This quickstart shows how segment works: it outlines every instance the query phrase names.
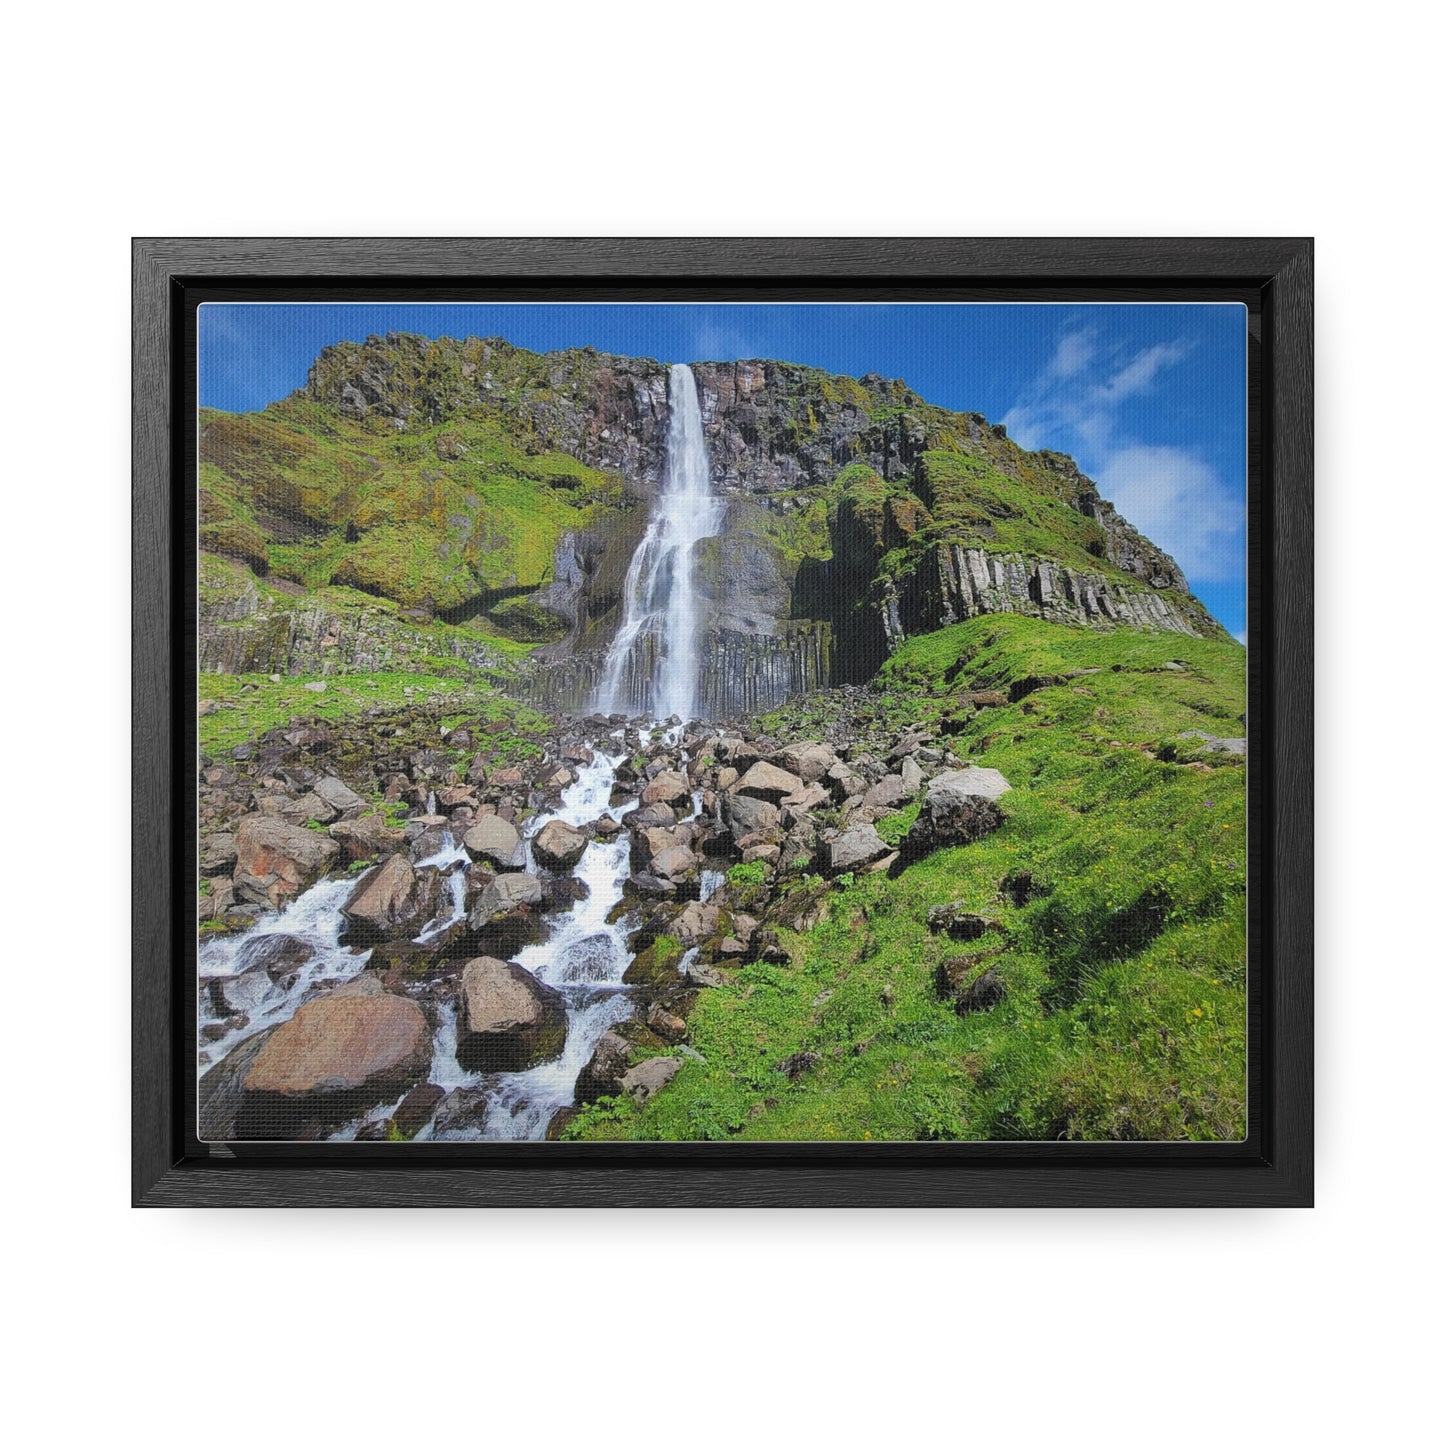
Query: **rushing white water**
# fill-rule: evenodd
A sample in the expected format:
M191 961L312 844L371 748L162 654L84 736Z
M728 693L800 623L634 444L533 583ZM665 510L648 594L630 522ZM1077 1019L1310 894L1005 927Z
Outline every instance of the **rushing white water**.
M620 899L629 870L629 842L625 831L609 842L592 842L573 871L587 891L553 926L545 941L524 948L511 960L563 994L567 1012L567 1036L563 1054L530 1069L493 1079L464 1071L455 1058L455 1010L447 1008L437 1033L431 1081L449 1088L487 1084L492 1097L484 1127L473 1137L491 1140L543 1139L553 1114L572 1103L576 1079L606 1028L628 1016L632 1008L622 978L630 961L622 922L608 923L607 916ZM613 809L610 800L616 769L623 758L598 752L564 791L557 810L535 820L528 833L532 836L554 818L578 827L605 814L617 818L634 800ZM417 1137L423 1141L431 1137L430 1126Z
M472 1131L447 1133L447 1140L541 1140L556 1112L572 1104L576 1081L604 1032L633 1012L632 991L622 980L631 959L626 945L630 918L607 919L621 899L630 868L630 839L625 828L612 839L592 841L573 870L585 893L566 913L550 918L547 938L518 952L512 961L561 993L567 1010L567 1038L562 1054L527 1070L502 1075L473 1073L458 1063L456 1001L437 998L430 1081L447 1089L484 1089L489 1099L484 1125ZM201 1043L210 1067L247 1036L290 1017L310 997L362 971L371 952L342 945L345 921L340 911L359 880L355 877L324 880L244 935L209 941L200 952L200 1024L217 1023L244 1011L248 1022L217 1041ZM552 819L581 827L607 815L617 821L638 801L630 796L614 807L611 798L626 739L621 730L613 734L618 753L596 751L592 761L580 766L554 811L531 820L526 829L531 870L531 839ZM422 927L415 940L424 944L465 916L468 853L449 833L442 846L415 866L440 872L447 882L436 917ZM354 1140L360 1127L386 1118L398 1100L391 1098L330 1134L335 1143ZM659 734L670 747L679 746L683 728L641 730L642 747ZM702 894L710 894L723 877L713 869L703 872ZM434 1138L430 1123L416 1137L419 1143Z
M320 983L344 981L363 971L371 951L345 947L339 942L345 922L339 910L357 885L357 877L322 880L293 901L281 912L267 917L245 934L208 940L197 955L200 986L198 1024L201 1028L238 1013L246 1016L248 1023L225 1034L220 1040L200 1045L209 1062L201 1066L203 1073L244 1039L291 1016ZM217 1010L212 989L228 991L233 1006Z
M689 366L673 365L669 379L670 409L664 481L646 532L630 562L623 598L623 616L598 688L597 705L602 711L688 718L697 714L700 661L701 612L695 578L695 553L700 542L720 532L725 502L714 494L695 380Z

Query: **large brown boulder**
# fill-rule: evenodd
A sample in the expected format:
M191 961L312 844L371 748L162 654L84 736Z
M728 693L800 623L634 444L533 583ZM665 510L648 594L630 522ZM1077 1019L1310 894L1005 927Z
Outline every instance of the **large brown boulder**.
M395 936L412 936L429 920L435 911L441 876L431 869L419 875L405 855L394 855L359 882L340 910L349 922L348 942L362 942Z
M545 824L532 841L533 855L541 865L553 870L571 869L582 857L588 845L588 835L557 818Z
M340 845L325 835L256 813L243 818L235 833L237 858L233 880L237 896L248 902L278 908L317 881L340 858Z
M247 1072L242 1086L244 1101L236 1125L238 1138L289 1138L306 1119L333 1122L351 1117L388 1097L394 1097L426 1077L432 1057L431 1037L423 1011L412 1000L383 992L354 992L346 988L310 1001L270 1036Z
M470 959L463 971L459 996L456 1051L459 1062L471 1072L517 1072L559 1055L565 1046L567 1024L563 997L519 965L488 957Z
M651 872L667 881L676 881L694 870L698 863L697 857L688 847L672 846L655 855L651 862Z

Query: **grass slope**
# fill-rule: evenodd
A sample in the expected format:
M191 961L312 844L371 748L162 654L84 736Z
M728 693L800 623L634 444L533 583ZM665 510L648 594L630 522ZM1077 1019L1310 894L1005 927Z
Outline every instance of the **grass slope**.
M316 588L336 584L393 599L403 606L445 611L488 596L531 591L550 580L555 546L565 530L584 528L620 500L620 482L557 452L528 453L495 419L457 419L400 433L389 422L353 420L293 397L252 415L201 412L201 546L210 551L241 558L256 570Z
M978 845L939 851L892 878L798 879L793 887L826 894L826 917L808 932L783 934L793 966L752 963L701 996L689 1019L689 1042L708 1062L687 1061L674 1084L640 1110L626 1100L602 1101L571 1124L568 1137L587 1139L1240 1139L1245 1129L1245 789L1242 763L1216 755L1193 762L1186 730L1238 735L1244 706L1244 651L1232 642L1075 630L1024 618L986 617L933 633L902 647L856 721L883 734L913 720L951 730L954 750L1009 777L1005 827ZM939 995L934 976L942 959L966 954L998 972L1009 992L993 1010L960 1016ZM1000 925L976 944L955 944L928 931L928 907L958 900ZM972 710L963 694L1081 668L1099 668L1006 705ZM816 736L839 702L817 694L764 720L770 732ZM803 1050L819 1055L815 1065L790 1083L777 1065Z

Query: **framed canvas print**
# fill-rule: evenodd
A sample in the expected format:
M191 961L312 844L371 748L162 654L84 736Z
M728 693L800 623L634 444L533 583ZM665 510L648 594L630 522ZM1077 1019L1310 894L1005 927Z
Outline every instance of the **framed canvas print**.
M587 1205L1310 1204L1310 827L1310 244L1305 241L434 241L136 241L136 1062L134 1199L143 1205Z

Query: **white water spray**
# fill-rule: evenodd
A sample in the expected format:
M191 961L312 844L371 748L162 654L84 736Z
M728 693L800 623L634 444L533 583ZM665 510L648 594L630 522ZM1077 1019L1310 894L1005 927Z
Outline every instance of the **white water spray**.
M695 583L695 553L700 542L720 532L725 502L714 494L695 380L688 365L673 365L669 381L670 410L664 482L645 536L632 557L625 584L622 622L609 652L596 703L602 711L687 719L696 714L700 665L701 611Z

